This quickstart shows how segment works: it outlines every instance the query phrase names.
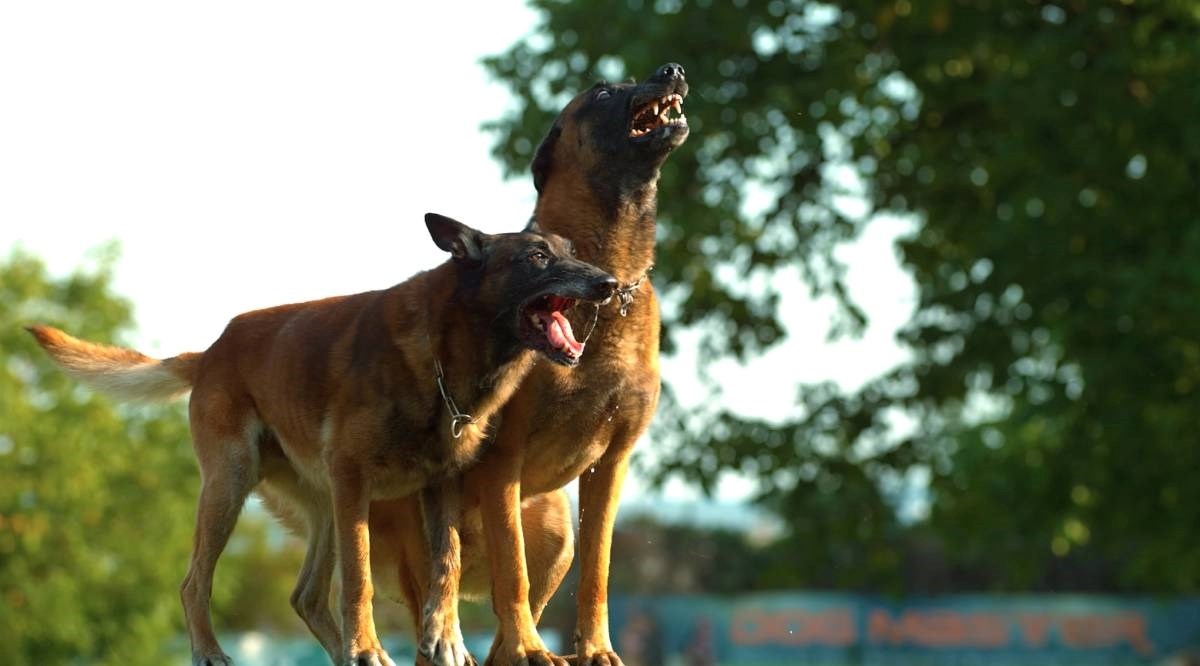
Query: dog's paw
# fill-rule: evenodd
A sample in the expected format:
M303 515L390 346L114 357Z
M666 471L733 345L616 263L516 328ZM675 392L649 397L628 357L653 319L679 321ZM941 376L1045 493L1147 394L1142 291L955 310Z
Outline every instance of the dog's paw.
M477 662L468 652L461 638L453 639L448 639L444 637L433 639L427 639L419 646L417 664L423 666L477 666Z
M520 659L516 662L518 666L569 666L567 660L546 650L535 650L528 652Z
M535 636L523 647L515 641L509 643L504 641L502 635L498 633L483 666L574 666L568 658L560 657L547 650L543 643ZM516 647L512 646L517 643Z
M192 666L233 666L233 660L227 655L219 651L218 652L209 654L193 654L192 659Z
M477 662L469 653L465 645L460 626L456 618L447 619L447 614L434 612L431 608L427 608L424 616L420 643L417 649L419 664L427 664L431 666L476 666Z
M370 648L357 651L346 661L346 666L396 666L390 658L382 648Z
M571 662L546 650L526 650L521 654L509 656L504 655L502 650L494 649L485 662L485 666L571 666Z
M589 655L580 655L577 661L577 666L623 666L623 663L616 653L610 650L602 650Z

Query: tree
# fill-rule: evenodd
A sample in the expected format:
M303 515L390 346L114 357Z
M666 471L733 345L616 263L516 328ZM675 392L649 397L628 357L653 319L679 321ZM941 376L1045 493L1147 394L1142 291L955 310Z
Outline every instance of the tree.
M104 398L82 388L55 367L21 326L37 322L49 323L86 338L106 342L119 341L131 324L131 305L111 292L111 270L116 253L105 251L96 270L53 279L39 260L19 252L0 263L0 400L0 600L0 643L5 649L5 664L65 663L82 658L100 663L149 664L170 660L172 636L182 635L182 613L177 593L190 553L198 479L182 405L147 408L118 408ZM245 563L260 560L262 529L241 529L217 575L216 602L223 615L261 620L264 614L239 594L244 581L255 581L254 590L275 589L276 619L300 627L287 605L287 592L299 559L283 557L285 569L245 571Z
M6 362L0 368L0 552L0 596L0 641L17 663L54 663L85 656L132 663L150 663L166 646L161 637L179 627L176 590L187 560L195 482L185 420L177 408L119 413L107 400L85 391L56 368L21 326L43 320L92 339L108 341L130 324L130 305L109 292L111 258L93 273L77 273L59 281L50 278L41 262L18 252L0 267L0 336Z
M912 359L852 394L828 385L799 387L803 417L780 425L724 411L683 415L667 401L659 420L660 476L678 474L705 487L727 468L761 475L761 499L784 515L805 566L842 572L837 585L896 586L903 564L902 534L887 487L914 469L930 473L931 516L921 528L935 534L949 559L992 572L979 584L1009 590L1045 585L1056 560L1081 557L1114 571L1110 585L1126 590L1189 591L1200 589L1200 563L1190 534L1200 521L1199 447L1200 319L1195 303L1199 282L1200 87L1200 15L1192 2L1135 3L1075 0L999 3L982 0L914 2L628 2L628 12L586 2L537 0L542 22L535 35L484 63L518 98L515 110L489 126L497 132L496 154L512 174L523 173L542 133L566 97L600 77L643 76L667 58L685 64L692 89L686 109L693 135L663 170L657 282L669 302L665 349L683 327L702 330L704 358L749 354L786 341L771 292L754 293L717 278L725 269L742 276L798 266L814 293L834 295L842 306L830 334L855 334L867 316L848 297L834 251L882 215L914 215L917 230L899 243L900 257L919 289L916 313L899 335Z

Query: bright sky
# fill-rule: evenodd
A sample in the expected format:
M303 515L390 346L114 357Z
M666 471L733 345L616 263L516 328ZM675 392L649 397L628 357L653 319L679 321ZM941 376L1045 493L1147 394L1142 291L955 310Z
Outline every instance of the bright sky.
M491 232L517 229L531 212L535 194L527 177L504 182L480 123L497 118L510 103L506 89L489 81L477 60L502 50L533 29L535 14L515 0L470 4L370 2L342 3L253 2L219 0L202 3L128 2L0 3L0 252L19 246L44 258L57 275L85 263L89 250L115 238L123 247L114 287L135 303L138 329L133 341L143 352L162 356L208 347L231 316L248 309L388 286L443 259L426 234L422 215L435 210ZM724 397L738 410L770 417L793 414L796 382L832 379L853 387L902 359L891 335L912 309L912 283L897 267L891 243L902 224L880 224L847 252L852 292L875 320L863 340L826 344L829 303L812 303L797 278L781 278L790 340L748 367L722 363L716 374L729 384ZM704 393L690 390L694 356L687 352L663 365L689 401L703 400ZM735 501L750 489L746 479L729 478L720 496ZM634 479L626 498L646 500L643 482ZM676 485L666 491L674 499L695 494Z

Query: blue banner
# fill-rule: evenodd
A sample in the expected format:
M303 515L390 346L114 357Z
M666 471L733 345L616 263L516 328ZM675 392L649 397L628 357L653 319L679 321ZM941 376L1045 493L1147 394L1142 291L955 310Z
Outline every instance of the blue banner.
M1030 664L1151 664L1200 646L1200 599L1166 599L1078 596L955 596L893 600L867 596L791 593L754 595L734 598L698 597L614 597L611 602L610 615L613 641L627 666L657 666L661 664L756 666L803 664L855 665Z

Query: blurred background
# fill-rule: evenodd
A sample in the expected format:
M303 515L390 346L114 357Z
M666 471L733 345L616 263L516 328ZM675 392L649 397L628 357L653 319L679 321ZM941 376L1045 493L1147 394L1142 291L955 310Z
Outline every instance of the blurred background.
M865 2L628 0L616 3L506 0L473 7L212 2L190 7L150 3L0 3L0 640L7 663L160 663L187 655L177 590L187 565L198 480L182 405L129 409L82 390L51 367L20 326L39 321L162 356L207 347L231 316L250 308L383 287L441 260L419 220L432 209L496 232L522 226L535 200L527 163L559 107L598 79L644 78L665 61L682 63L692 88L684 107L693 133L662 169L655 285L663 296L664 398L652 431L640 445L614 543L611 633L626 664L1195 664L1200 643L1200 408L1200 77L1200 4L1190 0L944 0ZM287 603L302 551L252 500L216 573L215 608L227 649L243 664L326 663ZM574 578L569 577L542 622L551 647L571 651ZM377 615L393 656L412 658L403 610L381 603ZM487 602L463 605L473 652L484 655L495 625Z

